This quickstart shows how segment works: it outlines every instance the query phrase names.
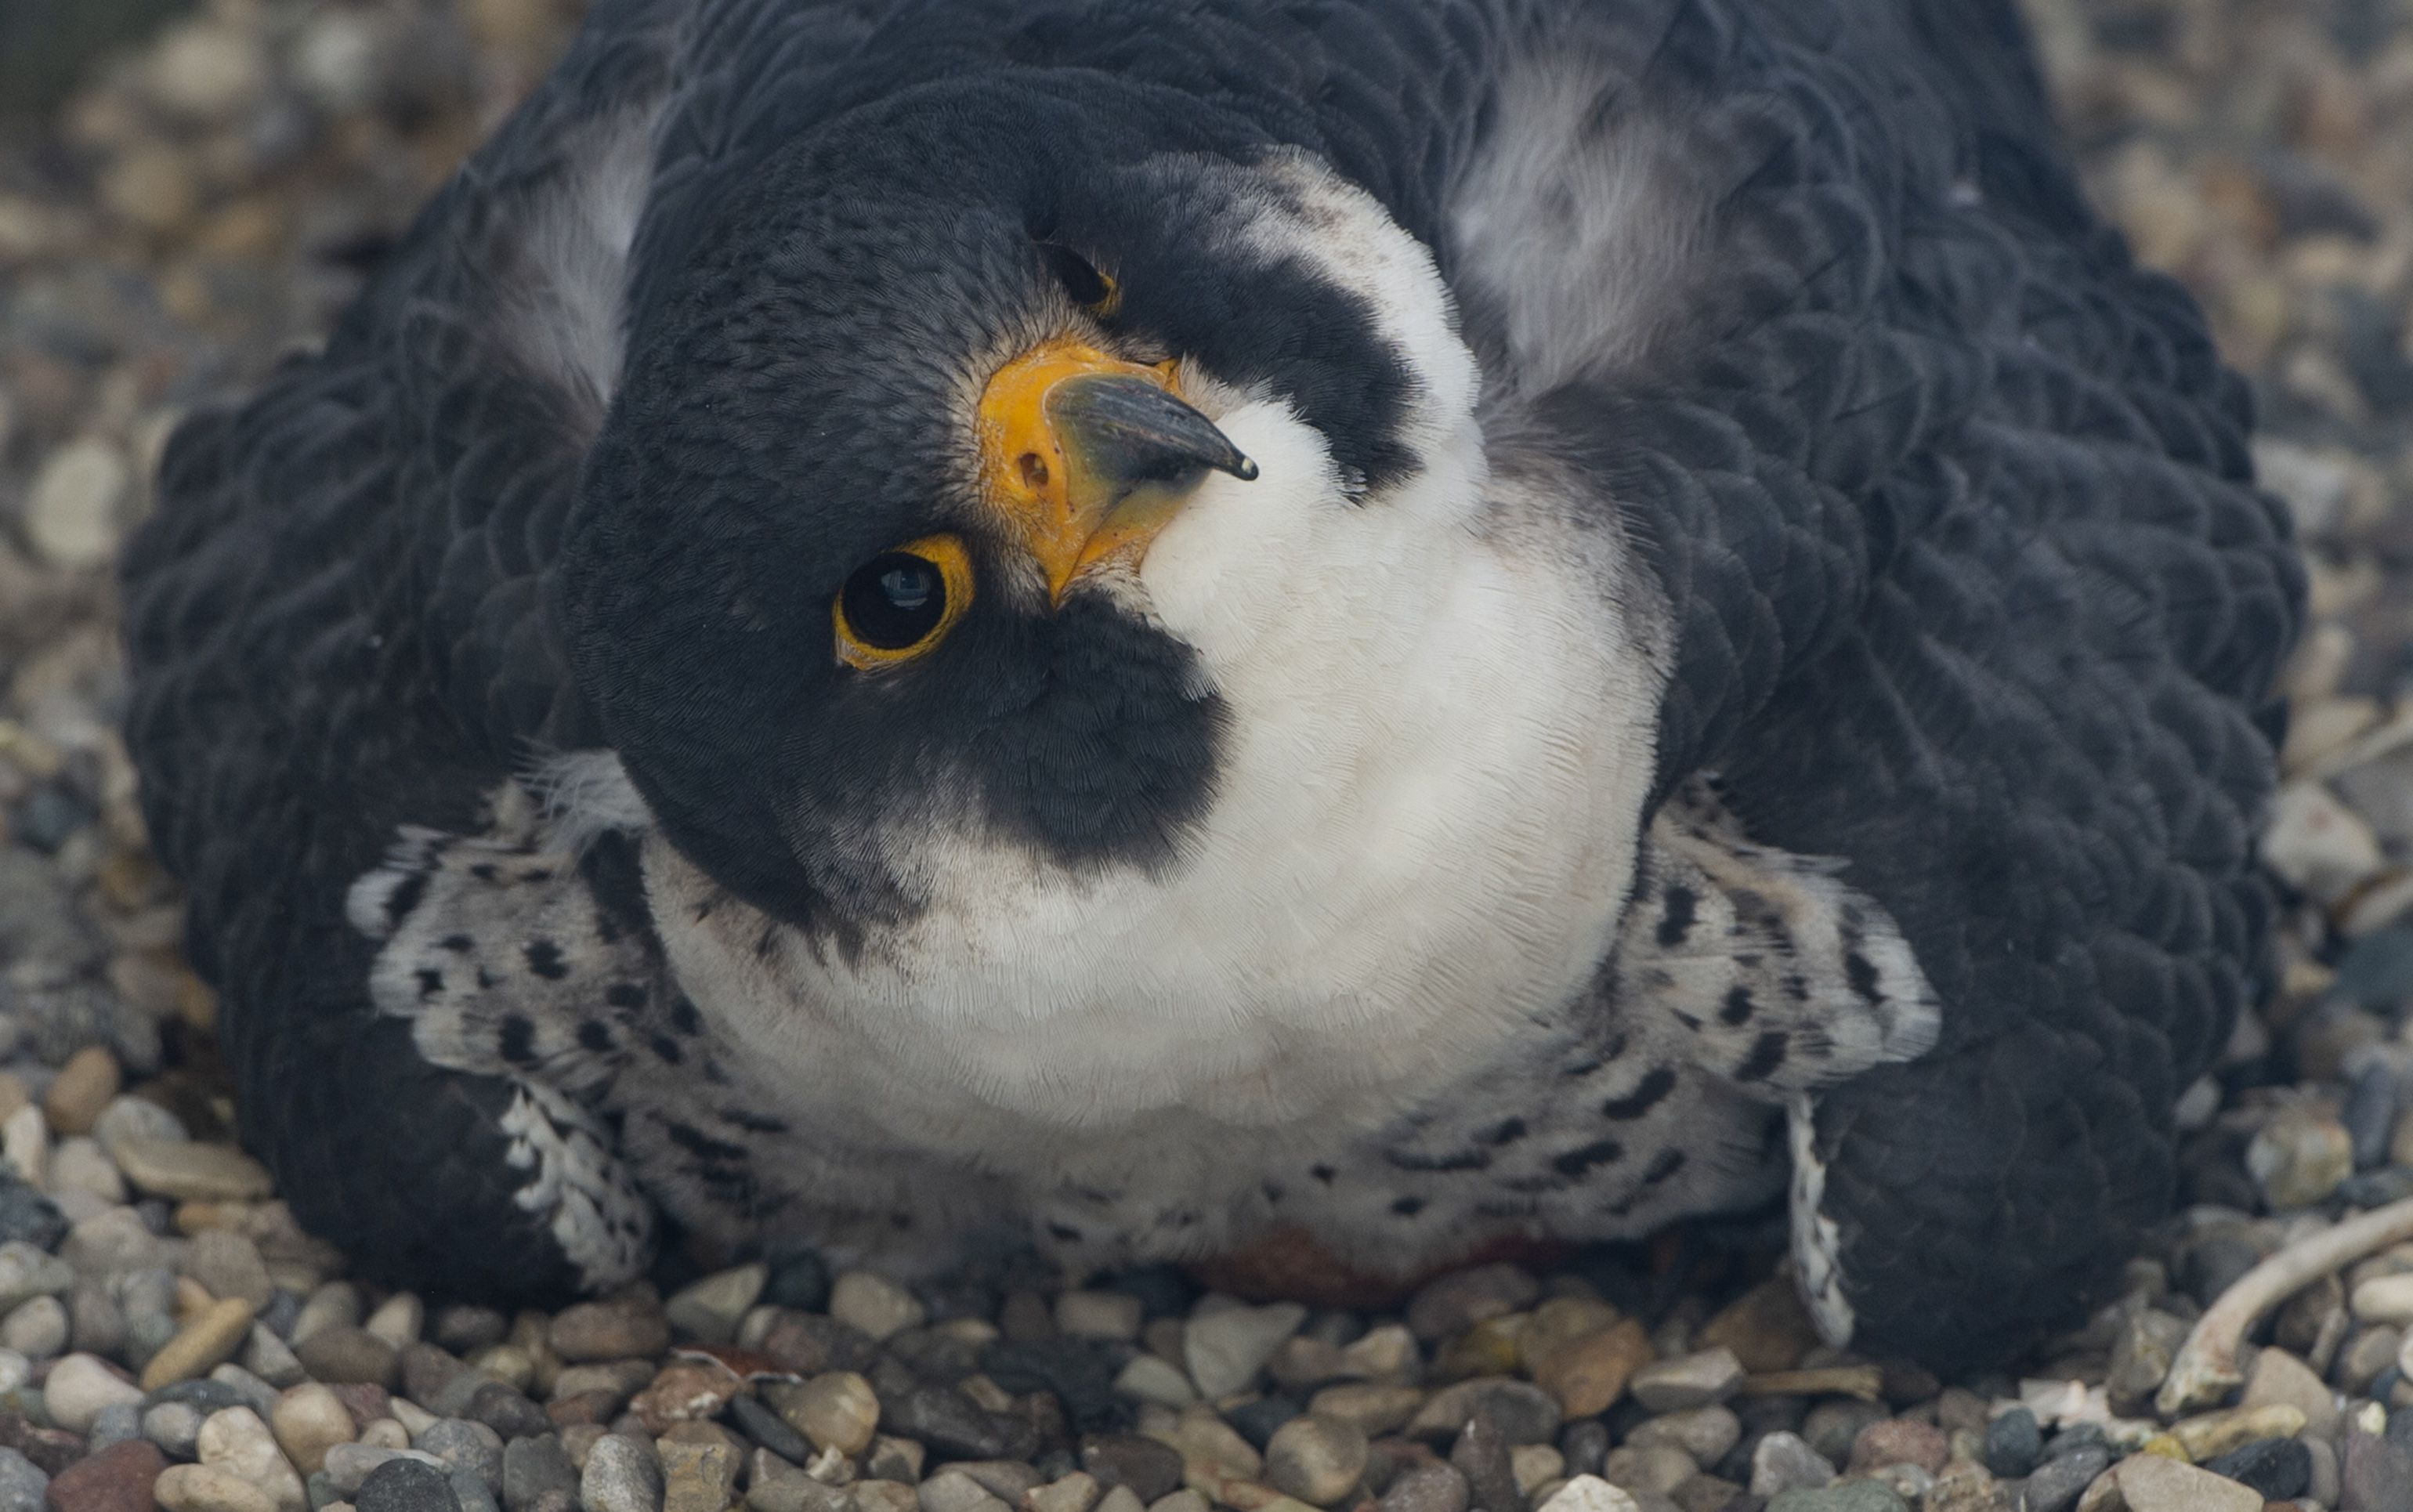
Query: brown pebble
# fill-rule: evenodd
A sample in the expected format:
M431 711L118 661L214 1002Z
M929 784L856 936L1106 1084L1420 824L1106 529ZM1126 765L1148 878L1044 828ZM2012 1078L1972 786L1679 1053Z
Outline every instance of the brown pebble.
M53 1133L63 1135L89 1134L100 1113L119 1092L123 1076L116 1057L105 1046L89 1045L74 1053L58 1071L44 1097L44 1115Z
M1705 1324L1694 1340L1695 1348L1730 1348L1749 1373L1792 1370L1820 1341L1814 1325L1800 1298L1797 1285L1787 1277L1779 1275L1756 1285Z
M608 1389L597 1389L574 1393L555 1400L547 1404L545 1410L548 1416L556 1426L565 1427L581 1424L604 1424L616 1416L623 1401L621 1393Z
M600 1301L574 1304L554 1316L548 1337L552 1348L563 1360L575 1362L656 1356L668 1349L672 1339L670 1326L659 1301L644 1288Z
M324 1383L375 1385L390 1390L399 1383L399 1357L392 1345L357 1327L333 1326L313 1333L294 1349L296 1356L312 1377Z
M733 1373L716 1364L676 1362L663 1368L649 1386L632 1400L630 1406L652 1434L660 1435L673 1424L708 1420L720 1413L743 1386Z
M350 1415L359 1430L365 1430L370 1423L392 1416L391 1394L383 1386L368 1383L327 1383L337 1399Z
M1855 1437L1846 1473L1858 1475L1898 1464L1915 1465L1932 1474L1941 1470L1948 1459L1949 1445L1947 1434L1932 1425L1903 1418L1888 1418L1870 1424Z
M146 1440L123 1441L65 1467L51 1478L45 1501L52 1512L155 1512L155 1483L168 1466L164 1453Z
M1636 1372L1653 1362L1656 1354L1647 1331L1637 1320L1628 1319L1560 1346L1533 1364L1533 1382L1557 1399L1569 1418L1591 1417L1606 1411L1622 1395Z

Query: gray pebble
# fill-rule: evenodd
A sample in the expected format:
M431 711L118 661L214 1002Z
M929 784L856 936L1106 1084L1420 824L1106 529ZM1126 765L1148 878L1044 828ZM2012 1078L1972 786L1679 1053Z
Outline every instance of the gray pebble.
M479 1475L469 1470L456 1469L448 1476L448 1482L459 1512L500 1512L494 1491Z
M1767 1512L1909 1512L1909 1505L1894 1488L1878 1481L1863 1480L1818 1490L1791 1490L1769 1502Z
M794 1429L751 1396L739 1396L730 1402L729 1413L746 1435L762 1447L797 1465L802 1465L810 1460L813 1452L810 1444Z
M2413 929L2401 926L2376 931L2355 942L2339 960L2333 990L2368 1009L2389 1012L2413 1000Z
M951 1467L922 1483L918 1490L920 1512L1006 1512L1006 1504L968 1475Z
M1597 1418L1585 1418L1565 1426L1558 1438L1558 1446L1563 1459L1565 1474L1570 1477L1597 1474L1612 1443L1608 1427Z
M1378 1502L1379 1512L1468 1512L1471 1492L1466 1477L1453 1466L1439 1462L1414 1463L1401 1470L1392 1480Z
M266 1305L275 1291L259 1250L251 1240L226 1229L207 1229L195 1236L187 1244L182 1262L183 1273L198 1282L215 1297L240 1297L258 1309Z
M289 1344L300 1315L303 1299L292 1291L279 1288L271 1298L267 1306L260 1310L257 1321L271 1331L281 1341Z
M231 1387L238 1395L241 1404L250 1406L264 1421L272 1416L281 1394L278 1389L239 1366L229 1362L215 1367L208 1379L212 1382Z
M2089 1445L2044 1461L2027 1478L2023 1491L2027 1512L2068 1512L2090 1483L2110 1464L2112 1457L2108 1449Z
M230 1407L254 1405L250 1400L230 1384L214 1380L202 1379L172 1383L148 1394L142 1403L145 1409L166 1403L176 1403L193 1407L204 1416Z
M45 1194L9 1173L0 1173L0 1241L24 1241L45 1251L56 1249L68 1230L67 1221Z
M289 1345L266 1323L255 1323L245 1342L240 1360L243 1367L267 1383L283 1390L308 1381L308 1374Z
M77 1268L22 1239L0 1242L0 1312L11 1312L37 1297L52 1297L67 1292L77 1282Z
M504 1449L501 1494L508 1512L559 1512L576 1501L580 1475L556 1434L547 1433L509 1442Z
M1425 1285L1407 1305L1405 1323L1419 1339L1429 1342L1457 1337L1481 1322L1532 1307L1541 1293L1538 1282L1520 1267L1503 1263L1477 1267L1445 1275Z
M651 1444L629 1435L614 1433L600 1438L589 1452L580 1483L580 1500L586 1512L660 1512L664 1482L661 1469Z
M436 1313L431 1333L436 1343L466 1358L481 1349L501 1342L508 1336L510 1319L496 1309L455 1304L441 1309Z
M491 1490L501 1490L504 1465L505 1443L499 1433L486 1423L448 1417L426 1427L414 1440L413 1447L437 1458L451 1470L470 1472Z
M1184 1467L1180 1454L1157 1440L1135 1434L1107 1434L1084 1438L1080 1451L1081 1467L1105 1490L1120 1486L1129 1488L1143 1503L1150 1504L1173 1492L1182 1482Z
M126 1329L125 1314L111 1288L101 1279L89 1275L81 1277L67 1296L71 1344L76 1351L110 1357L117 1356L125 1347Z
M42 1512L50 1477L21 1452L12 1448L0 1448L0 1512Z
M376 1467L363 1483L353 1500L358 1512L459 1512L452 1489L443 1471L415 1460L396 1459Z
M1526 1512L1527 1501L1514 1475L1509 1445L1490 1417L1477 1415L1458 1436L1450 1455L1450 1463L1466 1478L1473 1505L1484 1512Z
M165 1272L173 1256L174 1248L152 1231L136 1209L123 1207L106 1209L76 1223L62 1241L59 1255L80 1273L111 1276L154 1268ZM172 1274L168 1277L172 1293Z
M389 1461L398 1459L411 1459L440 1471L446 1468L433 1456L415 1450L399 1450L358 1443L345 1443L330 1446L326 1453L324 1471L333 1486L339 1494L349 1498L358 1492L369 1475Z
M1767 1433L1753 1449L1749 1490L1755 1495L1772 1498L1794 1490L1821 1489L1833 1481L1836 1473L1833 1464L1799 1435L1784 1430Z
M130 1403L123 1404L126 1410L139 1413L139 1432L173 1460L189 1460L196 1457L198 1435L206 1415L196 1407L181 1401L167 1401L143 1409ZM100 1426L96 1417L96 1430Z
M310 1475L305 1482L305 1493L311 1512L322 1512L325 1508L334 1505L351 1506L334 1488L331 1477L322 1470Z
M1809 1448L1829 1462L1840 1463L1848 1460L1852 1446L1860 1431L1890 1416L1885 1404L1853 1400L1837 1400L1823 1402L1811 1409L1800 1424L1799 1436Z
M552 1430L555 1426L546 1413L525 1395L501 1382L484 1380L476 1387L457 1416L487 1427L506 1441L540 1434Z
M2032 1410L2023 1405L2013 1408L1993 1418L1987 1427L1983 1460L1990 1471L1999 1478L2018 1478L2029 1475L2040 1460L2043 1448L2041 1430Z
M69 1318L66 1304L56 1296L45 1295L23 1302L0 1322L0 1344L36 1360L53 1357L66 1350L69 1335Z
M921 1441L946 1458L1028 1460L1037 1450L1037 1435L1029 1426L984 1410L952 1388L921 1386L883 1400L882 1430Z
M2369 1171L2384 1164L2398 1108L2399 1093L2396 1074L2385 1060L2375 1058L2353 1077L2341 1117L2349 1135L2355 1170Z
M147 1437L143 1422L144 1411L138 1403L119 1402L103 1407L95 1416L86 1437L87 1453L96 1453L116 1444Z

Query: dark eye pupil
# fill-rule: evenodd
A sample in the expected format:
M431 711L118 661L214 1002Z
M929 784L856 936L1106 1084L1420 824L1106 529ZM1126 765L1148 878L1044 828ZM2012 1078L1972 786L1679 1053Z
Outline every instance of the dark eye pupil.
M946 586L939 567L924 558L905 553L887 553L858 569L849 579L842 593L842 605L849 628L866 644L882 650L901 650L914 645L937 629L946 610Z

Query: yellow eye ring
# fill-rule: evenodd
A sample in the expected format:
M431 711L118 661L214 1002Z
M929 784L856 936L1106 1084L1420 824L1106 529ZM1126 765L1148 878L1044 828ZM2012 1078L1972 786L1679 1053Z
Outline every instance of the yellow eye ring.
M890 667L916 659L937 646L972 602L973 576L969 555L957 536L939 534L914 540L878 555L855 570L832 600L836 654L840 663L865 671Z

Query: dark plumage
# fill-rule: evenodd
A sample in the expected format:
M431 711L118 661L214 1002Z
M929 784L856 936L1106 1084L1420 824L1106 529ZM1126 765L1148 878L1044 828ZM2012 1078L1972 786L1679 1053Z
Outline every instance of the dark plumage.
M1071 330L1141 365L1177 357L1218 422L1270 395L1325 449L1334 509L1371 524L1452 466L1445 354L1419 347L1398 276L1331 260L1365 245L1348 201L1282 165L1320 159L1431 253L1483 374L1484 536L1554 565L1588 560L1650 702L1626 852L1596 970L1518 1043L1365 1134L1364 1157L1247 1174L1249 1209L1176 1195L1155 1229L1290 1222L1339 1169L1375 1172L1384 1220L1621 1232L1756 1192L1789 1111L1858 1337L1940 1358L1996 1352L2074 1314L2173 1198L2171 1106L2261 987L2269 900L2252 858L2277 722L2266 695L2302 610L2284 518L2250 482L2247 398L2177 285L2139 268L2078 194L2007 0L1210 0L1189 6L1030 0L602 0L561 67L423 215L328 343L245 404L186 423L126 569L134 750L159 852L191 887L194 965L220 987L246 1134L303 1218L380 1273L483 1295L543 1295L598 1276L527 1201L529 1094L688 1222L818 1236L807 1108L746 1081L785 1017L730 1003L717 941L742 939L777 982L847 977L941 917L957 830L1073 887L1175 888L1247 792L1258 695L1162 618L1100 588L1063 598L995 535L970 413L1000 362ZM978 591L938 649L893 674L833 660L832 601L864 562L937 530L961 537ZM644 814L562 837L495 795L560 753L614 752ZM1108 1198L963 1195L1109 1258L1153 1253L1114 1216L1148 1190L1145 1163ZM917 1241L934 1215L851 1190L828 1208ZM1297 476L1270 452L1264 481L1213 484L1238 507ZM1554 1119L1538 1089L1574 1077L1589 1124ZM640 1251L642 1220L599 1197L600 1219Z

